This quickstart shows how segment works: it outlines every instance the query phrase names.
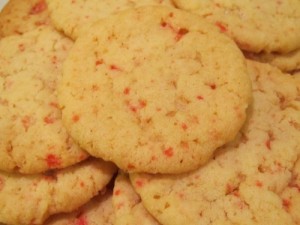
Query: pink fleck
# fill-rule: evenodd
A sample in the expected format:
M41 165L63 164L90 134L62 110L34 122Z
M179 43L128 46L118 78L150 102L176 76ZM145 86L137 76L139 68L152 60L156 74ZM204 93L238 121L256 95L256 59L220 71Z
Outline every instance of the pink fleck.
M172 11L170 14L169 12L169 17L173 17L174 15Z
M185 28L181 28L177 31L177 35L175 39L178 41L182 39L182 37L188 33L189 31L189 30Z
M123 91L123 94L128 95L130 94L130 88L126 87Z
M211 84L209 85L211 89L215 90L216 89L216 85L215 84Z
M81 188L82 187L86 186L85 185L85 184L82 180L80 183Z
M170 147L164 150L164 154L168 157L172 157L174 154L173 149L174 148Z
M121 194L121 190L120 189L116 189L118 190L115 190L114 195L118 196L119 195Z
M47 164L49 168L55 168L61 165L61 159L55 155L53 154L48 154L46 160Z
M96 66L103 64L103 60L101 58L99 61L98 59L95 63Z
M272 131L268 131L268 138L265 143L265 145L270 151L272 147L271 146L271 142L275 140L274 136Z
M132 164L130 162L127 166L127 167L129 170L137 168Z
M282 205L287 209L289 209L291 205L291 201L287 199L283 199L282 201Z
M151 158L151 161L153 161L157 160L157 158L154 154Z
M21 121L25 130L27 131L30 126L31 122L31 118L28 116L24 116Z
M44 117L44 122L47 124L53 124L55 122L55 118L50 115L46 115L48 116Z
M78 219L77 217L76 224L77 225L88 225L88 223L85 216L83 215L81 215Z
M33 15L38 14L44 11L47 7L47 6L44 0L42 0L40 1L33 6L30 11L29 14Z
M19 44L18 47L21 52L22 52L26 49L25 48L24 44Z
M49 105L50 106L58 109L59 107L58 103L54 102L50 102Z
M264 184L260 181L256 181L256 186L258 187L262 187L263 185Z
M109 68L112 70L121 71L123 70L119 67L113 64L109 66L111 67Z
M184 122L181 126L183 130L187 130L188 128L188 127Z
M73 114L72 120L74 123L78 122L80 120L80 116L76 114L74 116Z
M204 99L203 96L199 96L201 95L197 96L198 101L199 100L203 100Z
M144 100L139 100L139 104L140 108L143 108L147 106L147 102Z
M141 188L142 186L143 188L144 182L141 180L137 180L135 183L137 187Z
M221 22L217 21L215 24L220 30L222 32L227 32L227 26Z

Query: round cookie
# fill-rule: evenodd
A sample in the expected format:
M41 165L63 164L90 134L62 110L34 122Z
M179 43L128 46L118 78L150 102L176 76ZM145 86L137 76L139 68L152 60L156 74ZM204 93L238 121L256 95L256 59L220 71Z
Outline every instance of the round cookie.
M109 0L75 0L77 1L69 0L46 0L48 4L50 13L51 19L54 25L58 30L62 30L65 34L73 39L76 39L80 33L84 34L89 24L97 21L97 20L105 18L119 11L131 8L135 8L140 6L151 5L158 5L173 6L172 1L170 0L117 0L113 1Z
M300 0L295 0L276 1L272 0L263 1L257 0L247 0L243 1L235 0L216 0L212 1L208 0L193 0L189 1L183 0L174 0L174 2L178 7L198 14L218 27L223 32L227 34L234 39L241 49L252 52L275 52L286 53L294 50L300 48Z
M105 187L112 177L116 169L114 165L100 160L91 159L86 161L65 169L54 171L48 174L30 175L22 175L0 172L0 179L1 183L0 194L0 222L8 224L41 224L51 215L64 212L71 212L87 202L101 190Z
M113 197L113 202L115 217L114 225L128 225L139 224L142 220L144 225L159 225L159 224L154 217L152 217L142 204L140 198L134 190L130 182L129 177L124 173L120 172L116 178L114 186Z
M58 81L61 79L62 71L62 63L72 45L71 41L51 28L46 27L29 32L23 35L18 35L6 37L0 40L0 153L0 170L9 171L17 171L23 173L36 173L45 171L50 169L61 168L74 164L87 158L88 154L76 145L63 126L61 119L61 111L58 105L56 89Z
M251 97L251 87L243 56L232 40L218 32L213 26L202 21L198 16L169 7L142 7L137 9L129 10L95 23L88 33L78 38L64 64L63 78L59 90L59 100L62 107L64 123L73 138L92 155L114 162L124 171L158 173L179 173L197 168L208 160L216 148L233 139L245 120L247 107Z
M87 203L83 206L73 212L64 214L60 214L50 217L43 225L65 225L69 224L78 225L113 225L114 217L114 210L112 202L112 192L108 190L103 193L101 193L97 196L92 199Z
M288 72L294 71L300 69L300 49L296 49L298 50L284 54L268 53L262 53L258 54L252 53L245 53L246 57L254 60L266 63L270 63L270 64L279 68L280 70Z
M282 192L294 182L292 171L300 154L300 112L300 104L299 100L300 94L300 83L291 76L282 73L274 67L264 64L248 61L249 70L253 83L253 104L249 111L249 116L247 122L234 141L219 149L212 160L202 167L192 172L180 175L164 175L130 174L132 183L135 189L140 196L146 209L164 225L195 224L220 224L224 225L241 224L252 225L256 224L293 225L299 224L298 215L299 211L293 211L293 202L298 202L299 189L295 186L293 190L298 195L292 195L290 199L282 196Z
M0 38L3 37L16 34L22 34L40 27L50 24L50 19L49 14L45 0L9 0L5 6L0 13Z

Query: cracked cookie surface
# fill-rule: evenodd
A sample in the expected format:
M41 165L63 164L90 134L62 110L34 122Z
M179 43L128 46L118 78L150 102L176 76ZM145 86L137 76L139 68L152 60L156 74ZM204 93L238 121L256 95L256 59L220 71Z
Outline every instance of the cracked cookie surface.
M97 159L91 159L78 164L61 170L53 171L48 173L35 175L23 175L1 172L0 173L0 222L7 224L41 224L51 215L64 212L71 212L87 202L106 186L112 177L116 169L114 165Z
M197 168L209 159L216 148L233 139L245 120L247 108L251 98L251 84L243 56L233 41L196 15L166 7L144 7L137 9L129 10L96 23L87 34L78 38L64 65L63 79L59 91L59 101L63 108L63 121L71 135L81 146L94 156L112 161L125 171L134 171L154 173L179 173ZM86 58L86 64L81 63L82 58Z
M140 195L145 208L163 224L167 225L192 224L245 224L249 225L260 224L288 225L299 224L299 187L298 176L299 165L300 149L300 97L300 83L290 75L282 73L274 67L264 64L248 61L248 67L253 83L253 104L249 111L249 116L247 122L235 140L218 150L213 159L204 166L193 172L176 176L166 175L132 174L130 178L135 189Z
M76 145L63 126L61 119L61 111L58 104L57 97L56 88L62 73L62 63L73 43L68 39L51 28L46 27L20 35L16 35L7 37L0 40L0 148L0 170L9 171L17 171L23 173L36 173L45 171L50 169L63 168L81 161L89 155Z

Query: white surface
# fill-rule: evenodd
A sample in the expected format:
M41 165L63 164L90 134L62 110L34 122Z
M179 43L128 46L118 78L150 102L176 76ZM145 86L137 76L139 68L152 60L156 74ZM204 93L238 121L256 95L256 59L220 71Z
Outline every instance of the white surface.
M9 1L7 0L0 0L0 11L2 9L4 5Z

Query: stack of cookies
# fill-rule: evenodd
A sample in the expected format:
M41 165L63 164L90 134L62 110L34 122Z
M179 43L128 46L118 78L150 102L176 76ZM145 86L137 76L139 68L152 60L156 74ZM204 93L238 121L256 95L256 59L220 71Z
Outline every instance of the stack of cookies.
M192 0L10 0L0 14L0 224L11 225L113 225L184 225L245 225L300 225L300 4L299 0L278 1Z

